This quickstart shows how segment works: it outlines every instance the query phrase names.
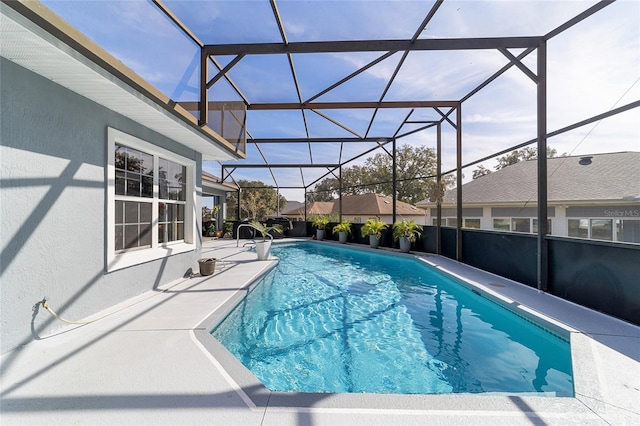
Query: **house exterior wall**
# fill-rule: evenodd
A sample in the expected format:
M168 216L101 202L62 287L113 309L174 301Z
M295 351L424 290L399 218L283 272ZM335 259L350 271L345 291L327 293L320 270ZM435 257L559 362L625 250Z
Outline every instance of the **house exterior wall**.
M65 318L78 320L137 295L183 277L188 268L196 268L200 242L195 240L196 250L109 272L107 266L107 192L107 130L110 126L196 162L195 187L200 187L201 155L173 141L64 88L1 57L1 84L0 208L1 282L1 354L62 328L62 322L56 321L43 309L32 309L47 295L52 308ZM200 211L199 195L194 202L196 211Z

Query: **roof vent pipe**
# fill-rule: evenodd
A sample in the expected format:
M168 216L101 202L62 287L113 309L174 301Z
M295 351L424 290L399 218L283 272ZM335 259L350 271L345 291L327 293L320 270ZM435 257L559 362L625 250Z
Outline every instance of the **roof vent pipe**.
M581 165L590 165L592 162L592 156L585 156L580 158L579 163Z

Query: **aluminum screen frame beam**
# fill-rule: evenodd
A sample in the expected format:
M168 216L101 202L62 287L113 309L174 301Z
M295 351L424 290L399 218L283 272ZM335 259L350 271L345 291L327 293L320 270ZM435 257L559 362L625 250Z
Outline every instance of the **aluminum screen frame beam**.
M283 110L314 109L318 110L327 109L365 109L388 108L422 108L445 107L456 108L460 101L449 100L445 101L424 101L386 101L382 102L370 101L338 102L334 102L290 103L254 103L247 106L247 111L268 110ZM183 105L194 104L186 102L179 104Z
M520 37L455 38L433 39L399 40L365 40L343 41L325 41L282 43L252 43L230 44L207 44L202 47L206 55L217 55L222 56L243 54L250 55L279 54L330 53L377 52L404 51L431 51L470 50L486 50L504 48L524 49L538 46L545 40L545 36L524 36Z

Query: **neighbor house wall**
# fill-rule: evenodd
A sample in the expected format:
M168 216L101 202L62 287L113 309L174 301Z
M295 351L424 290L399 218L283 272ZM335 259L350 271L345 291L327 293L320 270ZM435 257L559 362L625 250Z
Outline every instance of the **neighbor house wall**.
M1 259L0 268L1 290L1 354L60 328L63 324L55 320L43 309L32 310L35 305L47 295L52 307L64 317L74 320L83 318L134 296L181 278L189 268L196 268L198 249L108 273L106 267L106 201L107 127L114 128L196 161L196 189L201 185L201 155L187 148L1 57L1 120L0 219ZM200 212L200 201L196 199L195 210Z

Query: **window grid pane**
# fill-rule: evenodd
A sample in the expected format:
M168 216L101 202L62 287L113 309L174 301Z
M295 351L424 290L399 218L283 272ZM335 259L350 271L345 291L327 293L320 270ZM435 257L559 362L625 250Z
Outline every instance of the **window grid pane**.
M464 219L464 222L463 227L467 228L476 229L480 229L481 222L480 219Z
M161 199L168 200L185 201L186 197L186 166L161 158L159 159L159 188L160 192L159 196Z
M510 220L508 219L493 219L493 228L494 230L503 231L510 231Z
M115 238L115 250L119 251L151 246L151 230L152 226L150 213L152 208L152 203L146 203L116 200L115 205L115 215L116 221L114 240Z
M159 203L158 206L159 229L158 236L158 242L161 244L184 239L184 224L185 204L181 203Z
M568 236L572 237L583 238L589 238L589 224L587 219L568 219Z
M548 235L552 235L552 221L551 219L547 219L547 230L546 234ZM538 232L538 219L534 219L532 220L533 224L533 228L532 232L535 234L539 233Z
M512 230L513 232L517 232L530 233L530 219L528 218L513 218L512 221Z
M612 227L612 219L591 219L591 239L604 240L611 241L613 228Z
M150 198L153 197L153 156L140 151L116 143L114 163L116 180L115 185L115 191L116 195L121 195Z
M616 219L616 240L623 242L640 243L640 220L630 219Z

